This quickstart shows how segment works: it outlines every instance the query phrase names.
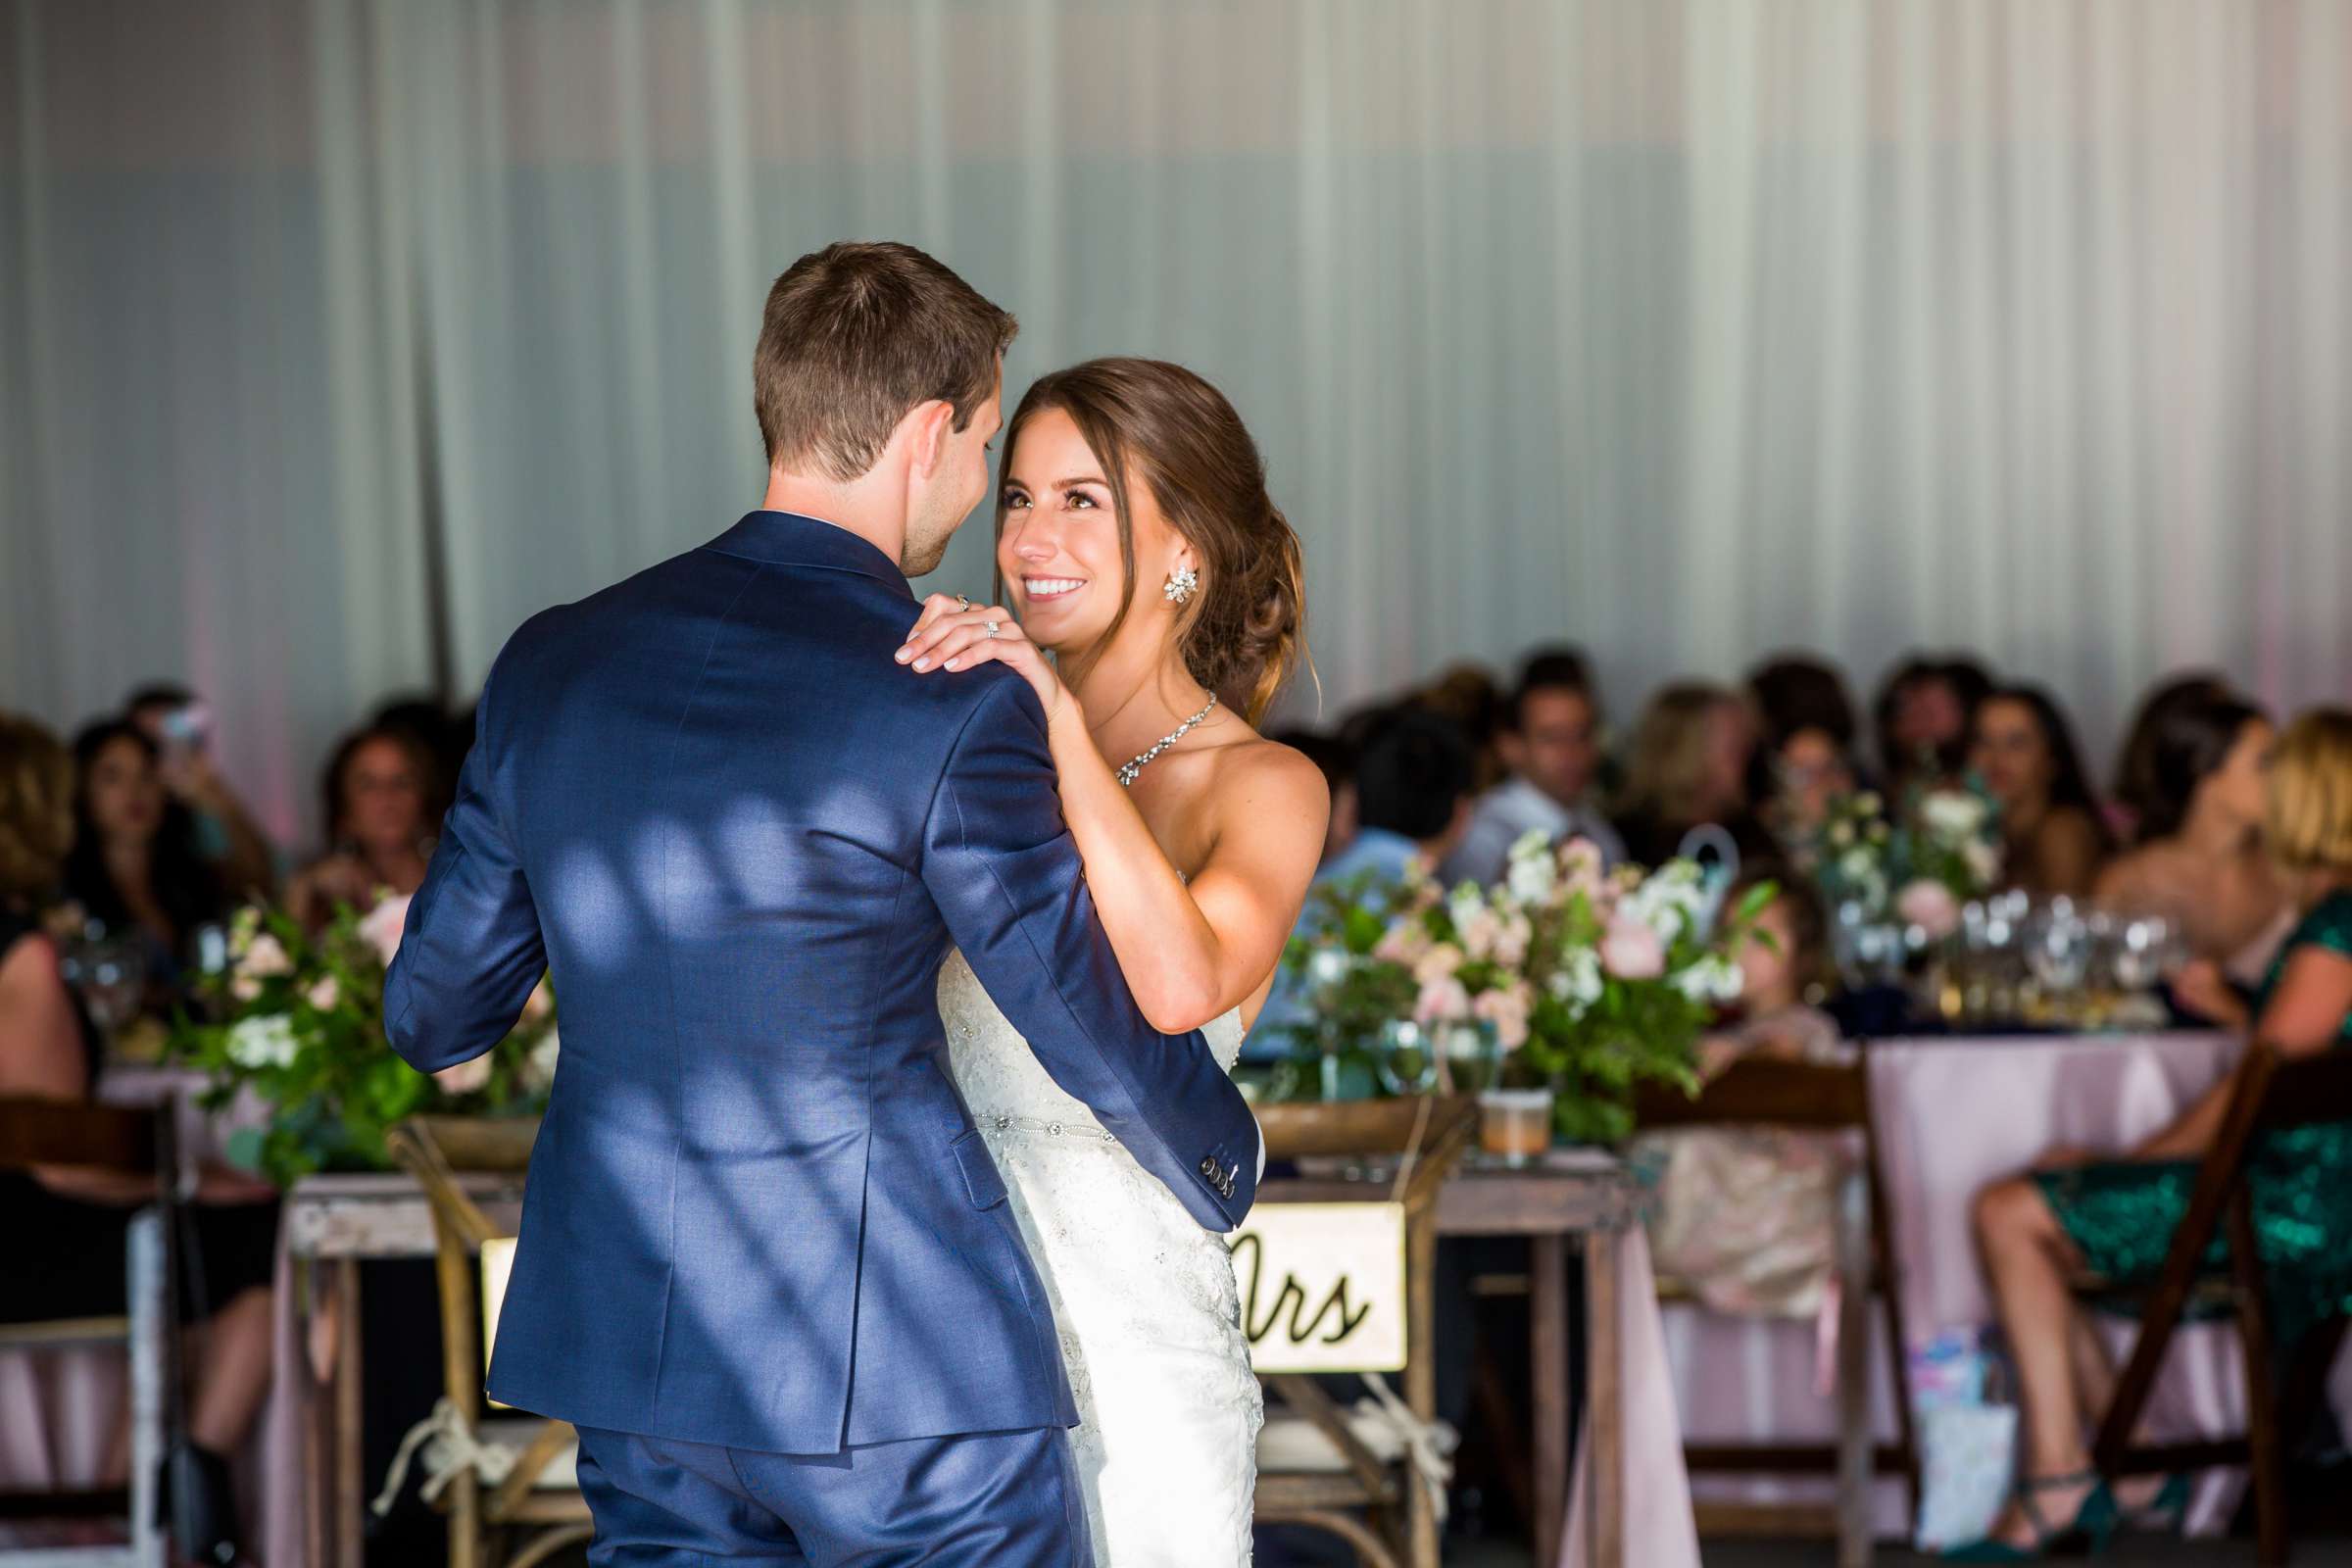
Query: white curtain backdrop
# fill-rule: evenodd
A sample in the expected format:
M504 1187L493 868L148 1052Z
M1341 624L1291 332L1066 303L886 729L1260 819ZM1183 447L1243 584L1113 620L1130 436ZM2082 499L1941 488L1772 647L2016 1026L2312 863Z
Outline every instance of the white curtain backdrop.
M1503 664L1539 639L1590 647L1621 714L1672 672L1732 676L1772 649L1818 648L1867 684L1904 648L1962 645L2060 692L2102 756L2135 691L2169 665L2220 664L2282 708L2352 691L2352 4L2331 0L254 0L210 6L14 0L0 58L0 505L6 511L5 700L69 721L146 674L186 673L216 697L236 770L291 834L326 737L389 688L444 681L463 697L519 619L717 532L760 494L748 364L766 282L798 254L846 234L921 243L1023 318L1007 396L1045 368L1113 351L1181 359L1226 388L1266 448L1277 497L1304 537L1325 716L1462 657ZM938 583L986 587L985 519L958 539Z

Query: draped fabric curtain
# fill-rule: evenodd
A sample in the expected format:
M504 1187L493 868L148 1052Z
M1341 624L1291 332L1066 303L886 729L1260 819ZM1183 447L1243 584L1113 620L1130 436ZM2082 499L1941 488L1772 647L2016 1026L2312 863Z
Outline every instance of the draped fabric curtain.
M1324 714L1464 658L1504 665L1526 645L1564 637L1592 650L1621 715L1668 674L1730 676L1774 648L1818 648L1865 681L1909 646L1964 646L2061 694L2102 747L2140 685L2179 663L2219 664L2281 707L2352 690L2352 6L2311 0L242 0L197 8L110 0L13 0L0 57L0 504L6 508L4 700L65 721L113 701L137 676L182 673L215 696L234 772L295 833L325 738L392 687L445 684L462 699L521 618L718 532L761 488L748 367L765 284L794 257L838 236L898 236L929 248L1023 318L1006 399L1044 368L1104 352L1179 359L1227 390L1266 450L1275 495L1304 538ZM991 557L984 514L958 538L935 583L982 591Z

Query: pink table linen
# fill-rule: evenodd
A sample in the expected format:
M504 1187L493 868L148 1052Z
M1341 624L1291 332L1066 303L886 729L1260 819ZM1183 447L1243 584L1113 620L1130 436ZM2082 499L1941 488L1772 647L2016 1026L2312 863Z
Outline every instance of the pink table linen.
M1698 1545L1689 1479L1684 1466L1674 1369L1670 1366L1644 1230L1638 1227L1618 1233L1619 1338L1623 1363L1623 1563L1632 1568L1699 1568ZM1592 1445L1579 1443L1560 1568L1610 1568L1593 1562L1588 1550Z

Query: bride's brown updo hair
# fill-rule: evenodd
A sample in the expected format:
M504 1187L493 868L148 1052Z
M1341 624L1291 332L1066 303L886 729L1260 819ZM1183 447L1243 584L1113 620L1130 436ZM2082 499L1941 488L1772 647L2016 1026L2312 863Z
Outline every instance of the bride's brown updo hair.
M1116 514L1124 577L1119 609L1102 642L1105 648L1123 625L1135 592L1136 564L1127 478L1131 466L1145 478L1163 516L1193 546L1200 585L1179 613L1178 640L1189 673L1223 704L1255 724L1303 658L1304 612L1301 552L1297 536L1267 492L1263 461L1245 424L1224 395L1196 373L1168 362L1121 357L1092 360L1044 376L1029 386L1006 427L1004 448L1007 461L1027 420L1056 408L1069 416L1103 469ZM1000 484L995 527L1002 537L1007 511Z

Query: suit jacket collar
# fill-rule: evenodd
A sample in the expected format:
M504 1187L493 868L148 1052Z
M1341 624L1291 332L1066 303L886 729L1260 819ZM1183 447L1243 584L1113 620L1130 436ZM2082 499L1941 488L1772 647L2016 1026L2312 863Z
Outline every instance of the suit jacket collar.
M844 527L813 517L777 511L760 510L750 513L706 548L757 562L849 571L880 580L912 597L906 578L885 553Z

